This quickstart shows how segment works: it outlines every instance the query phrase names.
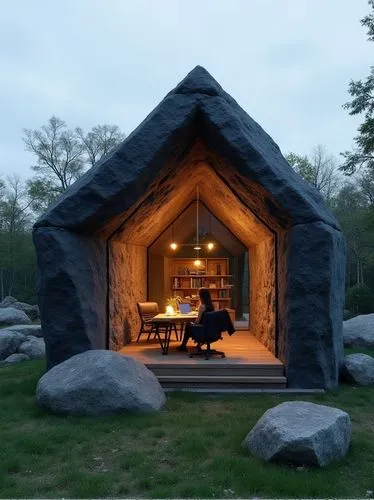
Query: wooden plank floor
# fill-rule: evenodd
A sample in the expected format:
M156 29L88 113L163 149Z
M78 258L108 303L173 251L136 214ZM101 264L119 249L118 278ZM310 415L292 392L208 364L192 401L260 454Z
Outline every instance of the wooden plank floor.
M226 358L213 357L209 361L209 365L262 365L283 366L281 362L260 342L248 331L238 331L233 335L224 334L223 340L212 344L212 347L225 352ZM168 355L162 355L160 346L158 342L153 342L147 343L144 339L138 343L134 342L125 346L120 352L125 355L133 357L144 364L149 365L187 365L192 367L194 365L206 365L207 361L203 358L190 358L188 354L177 351L176 347L181 343L174 340L171 341ZM194 343L190 342L188 347L192 349ZM146 335L142 335L145 340Z

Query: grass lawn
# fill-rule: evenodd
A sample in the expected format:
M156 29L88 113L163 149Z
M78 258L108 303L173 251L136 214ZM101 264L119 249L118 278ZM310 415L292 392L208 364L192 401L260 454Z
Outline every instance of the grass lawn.
M363 347L358 347L356 348L353 347L349 348L344 348L344 351L345 355L357 353L361 353L369 355L373 357L374 357L374 349L371 349Z
M365 497L367 490L374 490L374 388L357 388L343 385L337 392L307 396L249 395L211 396L183 393L169 393L167 408L155 416L127 415L94 419L84 418L67 418L48 415L36 407L34 397L35 386L44 369L44 362L34 361L0 369L0 427L2 436L0 450L0 498L36 498L77 497L81 498L116 497L221 497ZM242 440L265 410L283 401L293 399L301 399L343 408L350 414L353 424L353 443L348 455L344 460L325 469L297 471L293 468L264 463L252 457L240 448Z

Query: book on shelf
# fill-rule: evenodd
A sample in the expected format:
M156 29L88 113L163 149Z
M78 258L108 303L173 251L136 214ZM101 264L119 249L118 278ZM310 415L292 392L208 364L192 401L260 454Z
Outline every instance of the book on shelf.
M199 288L203 287L203 278L193 278L191 279L192 285L191 283L192 288Z

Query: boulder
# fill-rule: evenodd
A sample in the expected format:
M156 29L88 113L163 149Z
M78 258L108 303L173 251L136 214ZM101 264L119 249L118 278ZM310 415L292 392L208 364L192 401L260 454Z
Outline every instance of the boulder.
M24 311L27 315L32 321L38 320L40 317L39 309L37 305L31 305L26 303L20 302L17 301L10 306L13 307L13 308Z
M95 416L134 411L153 412L161 409L166 401L165 394L155 375L142 364L130 357L124 356L112 351L102 350L90 350L72 357L60 364L55 366L42 376L37 385L36 396L39 405L55 413L70 415L90 415Z
M343 366L342 375L347 381L352 382L359 385L369 385L374 384L374 358L368 355L360 353L352 354L345 356Z
M33 337L29 336L25 341L21 343L18 349L18 353L26 354L30 359L45 359L45 344L44 339L40 338Z
M3 308L11 306L14 303L18 300L11 296L6 296L0 303L0 307Z
M327 466L330 462L343 458L347 453L351 439L351 423L349 415L342 410L322 405L300 401L283 403L267 411L248 434L243 443L244 447L250 450L253 455L267 461L290 463L299 466L305 465L322 467Z
M12 307L6 307L4 308L0 308L0 326L15 325L26 324L30 324L31 322L30 318L26 314L26 313L21 310L16 309Z
M19 353L14 353L9 356L4 360L0 362L0 365L4 365L13 364L28 360L30 359L27 355Z
M4 360L9 356L16 352L20 345L24 341L25 337L17 333L11 332L4 330L0 330L0 360Z
M42 337L41 325L29 324L31 325L15 325L9 326L4 329L8 332L15 333L23 334L21 335L27 336Z
M360 315L343 322L343 333L344 345L348 347L357 347L374 348L374 313L370 314Z

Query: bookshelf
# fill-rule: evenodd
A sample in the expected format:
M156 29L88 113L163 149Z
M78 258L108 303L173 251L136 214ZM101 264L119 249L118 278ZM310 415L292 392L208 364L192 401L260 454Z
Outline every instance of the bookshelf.
M201 265L197 268L194 264L195 258L172 258L170 268L170 279L172 296L178 296L190 301L193 304L199 302L198 292L199 288L204 287L209 289L215 309L230 308L231 304L232 288L233 287L228 258L200 258Z

